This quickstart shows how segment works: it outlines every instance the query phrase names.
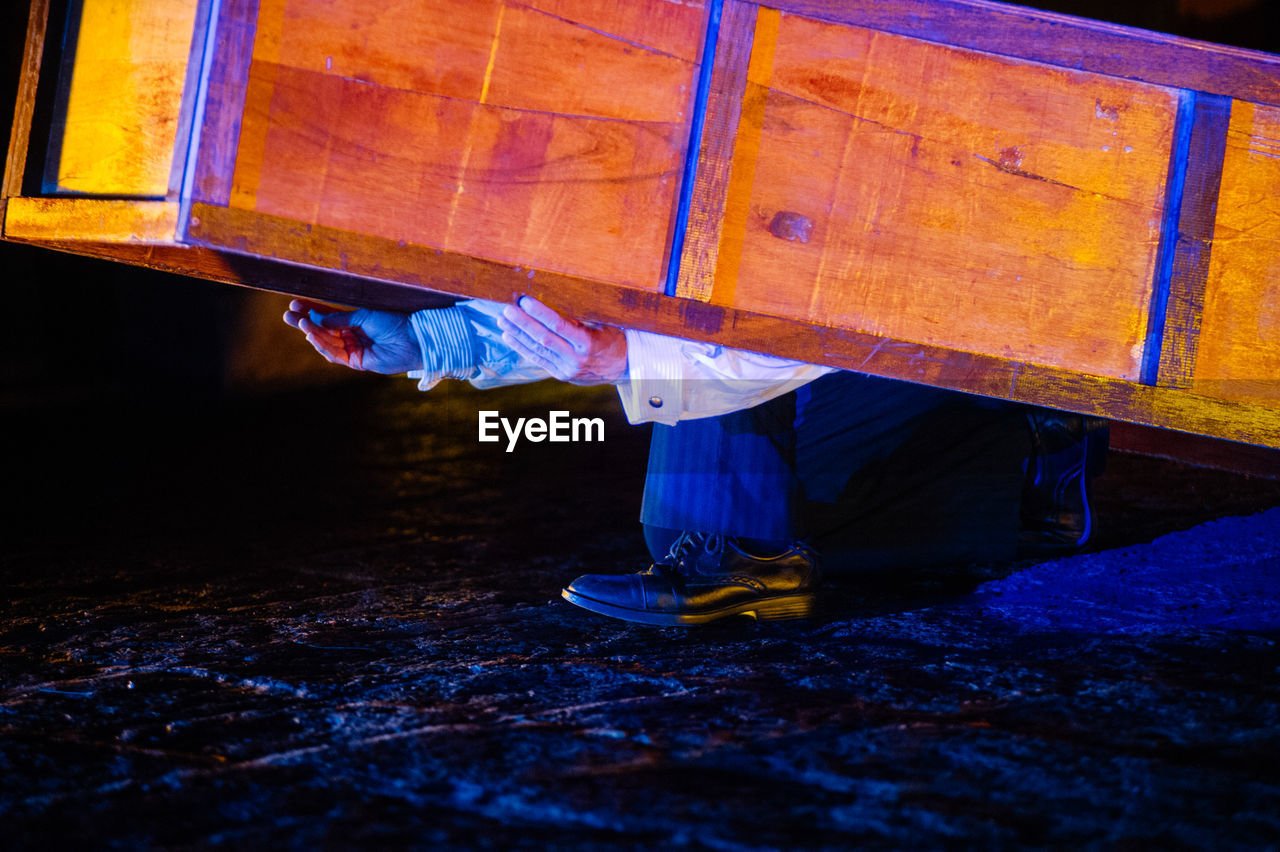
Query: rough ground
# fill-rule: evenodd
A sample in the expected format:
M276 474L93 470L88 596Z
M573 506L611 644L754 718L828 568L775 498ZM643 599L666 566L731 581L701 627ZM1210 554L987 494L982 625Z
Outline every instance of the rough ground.
M141 404L93 399L6 412L5 483L10 496L0 560L0 820L8 847L278 847L829 849L844 848L1268 848L1280 842L1280 484L1114 454L1099 491L1106 527L1096 552L1045 564L954 566L909 575L833 578L827 611L816 622L656 630L607 621L559 601L560 585L585 570L635 570L643 550L635 521L647 434L624 426L610 391L538 388L483 397L507 416L559 408L608 416L605 444L523 445L513 454L475 442L476 395L465 388L419 395L404 381L367 381L257 400Z

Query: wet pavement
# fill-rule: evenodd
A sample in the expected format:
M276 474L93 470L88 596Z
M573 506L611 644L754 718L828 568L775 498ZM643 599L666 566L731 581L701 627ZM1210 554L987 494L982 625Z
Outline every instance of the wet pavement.
M1280 830L1280 483L1114 454L1097 498L1105 524L1096 550L1067 560L832 578L823 615L811 623L732 623L699 630L641 628L600 618L559 600L560 586L580 573L641 568L638 506L648 432L625 426L612 391L541 385L480 395L461 385L420 395L404 380L363 377L355 382L258 398L130 401L109 395L6 412L5 478L11 499L0 566L0 821L10 848L372 847L442 849L1275 848ZM477 407L520 417L559 408L608 419L603 444L478 444Z

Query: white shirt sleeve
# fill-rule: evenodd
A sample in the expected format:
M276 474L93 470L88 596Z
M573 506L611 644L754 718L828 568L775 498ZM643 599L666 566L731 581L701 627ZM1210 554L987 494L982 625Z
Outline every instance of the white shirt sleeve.
M753 352L626 328L628 367L625 375L617 386L628 420L634 424L650 421L671 425L681 420L709 417L749 408L791 391L835 369Z
M681 420L710 417L752 407L789 392L835 369L722 346L626 328L628 368L616 385L628 420L634 424L651 421L671 425ZM541 380L550 375L521 356L502 341L497 319L505 305L487 300L467 300L447 308L422 310L410 315L410 324L423 356L423 369L410 372L421 390L429 390L445 378L463 379L482 389Z
M503 341L496 321L504 306L499 303L483 300L469 300L444 308L421 310L410 315L410 324L422 353L423 369L408 372L409 377L417 379L419 390L429 390L445 378L468 380L477 388L486 389L503 385L525 383L548 378L548 373L520 356Z

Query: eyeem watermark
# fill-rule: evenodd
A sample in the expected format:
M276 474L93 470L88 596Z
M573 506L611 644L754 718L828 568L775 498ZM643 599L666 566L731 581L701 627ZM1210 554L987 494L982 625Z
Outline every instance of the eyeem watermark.
M572 418L569 411L549 411L547 419L533 417L516 419L514 424L495 410L480 410L479 415L479 442L497 442L501 440L499 429L506 434L507 442L506 452L512 452L522 436L527 440L535 443L544 441L559 442L604 441L604 422L602 418Z

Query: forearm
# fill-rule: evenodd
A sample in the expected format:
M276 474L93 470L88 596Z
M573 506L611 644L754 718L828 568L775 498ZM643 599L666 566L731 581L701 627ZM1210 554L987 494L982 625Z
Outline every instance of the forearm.
M625 372L615 383L628 418L633 424L650 421L671 424L680 420L714 416L751 407L788 392L834 369L752 352L631 329L625 329ZM527 353L511 345L509 320L505 339L501 320L509 306L484 300L471 300L446 308L421 311L411 315L410 324L422 353L422 369L409 373L425 391L445 378L464 379L481 388L535 381L552 375Z

